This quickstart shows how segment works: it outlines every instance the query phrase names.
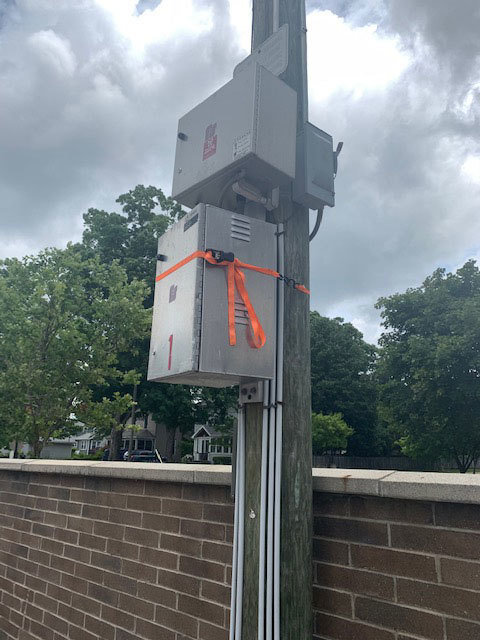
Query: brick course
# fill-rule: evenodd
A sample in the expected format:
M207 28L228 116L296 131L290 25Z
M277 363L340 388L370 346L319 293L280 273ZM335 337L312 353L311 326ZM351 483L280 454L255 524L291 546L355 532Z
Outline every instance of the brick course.
M478 505L429 502L363 496L316 494L314 498L314 602L315 620L314 639L321 640L480 640L480 509Z
M197 484L0 470L0 640L228 640L233 521L233 508L228 487ZM314 492L313 579L314 640L480 640L480 505Z
M0 471L0 640L151 640L194 640L206 637L226 640L228 633L229 581L232 550L230 529L233 523L233 510L228 488L215 486L197 486L175 483Z

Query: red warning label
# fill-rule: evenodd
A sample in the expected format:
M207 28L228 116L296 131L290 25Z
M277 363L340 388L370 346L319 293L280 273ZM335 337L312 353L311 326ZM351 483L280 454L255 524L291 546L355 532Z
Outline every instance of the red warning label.
M217 132L216 134L217 123L209 125L206 129L204 145L203 152L203 161L209 158L215 154L217 150Z

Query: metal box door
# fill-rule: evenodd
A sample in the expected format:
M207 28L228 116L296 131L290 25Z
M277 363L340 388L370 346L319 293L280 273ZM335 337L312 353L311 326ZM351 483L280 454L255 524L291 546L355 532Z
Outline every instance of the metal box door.
M226 269L206 264L203 288L202 318L200 360L199 366L200 371L227 376L238 382L242 379L255 378L272 378L274 374L276 327L276 279L245 269L246 285L250 299L267 337L266 345L261 349L251 348L248 340L249 324L244 306L237 295L235 306L237 346L233 347L229 345L227 314L228 310ZM265 222L234 213L225 215L225 211L214 207L207 207L207 212L205 232L207 248L220 249L231 252L243 262L276 270L276 226Z
M205 386L223 387L236 384L245 379L272 378L274 374L276 342L276 279L244 269L249 296L267 337L265 346L261 349L251 348L248 339L249 324L244 306L237 295L235 306L235 322L237 343L234 347L229 345L228 318L227 273L225 267L210 265L201 259L195 259L156 284L148 376L149 380ZM265 222L211 206L201 204L159 238L159 253L166 255L166 261L158 263L157 274L165 271L195 251L210 248L231 252L243 262L276 270L276 226Z
M244 176L264 192L289 182L295 177L296 115L296 92L285 83L257 63L238 74L229 82L179 120L172 194L175 199L186 206L193 207L200 202L217 205L223 189L242 170Z
M189 371L197 371L200 345L201 299L204 266L203 261L194 260L156 284L154 302L148 373L148 380L155 380L177 376ZM158 254L164 256L166 260L157 262L157 275L165 271L192 253L204 248L205 215L204 208L200 207L186 215L159 238L158 245Z
M319 209L325 205L331 207L335 206L334 177L334 163L333 140L331 136L317 127L307 122L302 133L297 138L297 154L296 179L293 186L293 199L297 202L312 209Z

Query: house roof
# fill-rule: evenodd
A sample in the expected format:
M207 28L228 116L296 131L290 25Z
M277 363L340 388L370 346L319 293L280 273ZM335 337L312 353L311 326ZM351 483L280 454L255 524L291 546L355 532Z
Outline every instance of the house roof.
M206 437L204 436L215 438L225 435L215 429L209 425L195 425L195 429L194 433L192 437L193 439L199 437ZM202 435L202 431L204 431L206 435Z
M89 440L93 438L94 436L94 432L92 431L88 431L90 432L83 432L74 436L74 439L78 441L83 440Z
M76 440L77 439L73 436L67 436L69 437L59 438L52 438L47 441L48 445L52 444L56 445L57 444L74 444Z

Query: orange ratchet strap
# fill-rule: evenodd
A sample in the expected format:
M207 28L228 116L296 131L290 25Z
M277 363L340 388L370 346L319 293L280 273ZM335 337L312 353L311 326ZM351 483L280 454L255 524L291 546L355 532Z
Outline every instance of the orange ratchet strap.
M191 254L155 278L157 283L190 262L195 259L200 258L215 266L227 267L228 322L229 330L229 346L236 346L235 313L235 288L236 288L247 310L253 336L249 339L249 343L252 348L260 349L265 345L266 336L253 307L246 288L245 277L242 269L247 269L282 280L305 294L309 295L310 291L303 286L271 269L261 267L242 262L236 258L229 260L221 259L226 255L222 252L214 251L218 258L214 257L212 250L196 251Z

